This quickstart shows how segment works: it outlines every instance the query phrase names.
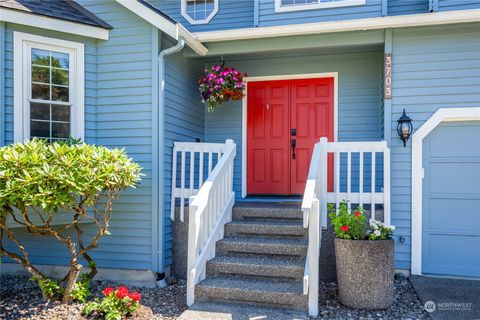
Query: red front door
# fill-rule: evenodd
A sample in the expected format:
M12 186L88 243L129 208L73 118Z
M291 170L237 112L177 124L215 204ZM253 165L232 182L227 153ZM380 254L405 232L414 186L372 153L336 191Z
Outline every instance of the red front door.
M334 96L334 83L333 78L323 78L319 79L310 79L252 82L248 83L247 110L247 194L282 195L298 195L303 194L314 144L323 136L328 137L329 141L333 141L334 133ZM329 180L333 179L333 174L329 173ZM329 169L334 167L329 160ZM295 147L291 144L295 140Z

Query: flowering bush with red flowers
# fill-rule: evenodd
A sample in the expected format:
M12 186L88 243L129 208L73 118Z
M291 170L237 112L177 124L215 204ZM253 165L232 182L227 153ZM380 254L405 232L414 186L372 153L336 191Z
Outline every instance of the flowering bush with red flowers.
M198 80L199 88L202 97L202 101L208 103L208 111L213 111L217 105L219 107L225 102L231 100L243 100L245 85L243 81L243 76L239 71L234 68L230 68L216 65L209 69L204 68L204 76Z
M337 238L351 240L387 240L392 238L395 227L383 225L380 221L373 220L369 222L364 213L364 209L360 206L352 213L346 201L342 201L339 206L337 211L333 204L329 204L329 216Z
M101 300L97 298L95 301L87 303L82 312L85 315L94 319L117 320L121 319L126 316L132 315L140 306L141 295L137 292L130 292L127 287L120 286L115 289L110 287L105 288L102 292L104 296Z

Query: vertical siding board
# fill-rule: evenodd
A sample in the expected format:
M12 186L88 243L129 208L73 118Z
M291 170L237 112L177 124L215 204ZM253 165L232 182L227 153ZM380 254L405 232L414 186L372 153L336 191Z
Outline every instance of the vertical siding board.
M479 31L480 23L463 25L404 29L394 30L393 35L393 91L391 125L391 150L392 224L400 226L395 232L397 236L402 236L407 240L403 243L396 241L396 268L410 269L411 225L411 141L405 149L396 132L396 121L401 115L404 107L413 121L414 130L418 129L438 108L467 107L478 107L480 99L480 35ZM459 82L452 83L451 79L458 79ZM433 57L430 62L426 57Z

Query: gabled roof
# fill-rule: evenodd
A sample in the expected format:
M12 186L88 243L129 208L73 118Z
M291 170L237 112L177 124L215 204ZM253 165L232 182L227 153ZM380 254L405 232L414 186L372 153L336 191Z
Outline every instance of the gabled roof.
M0 0L0 8L15 10L23 12L52 18L65 20L97 27L108 29L113 29L110 25L74 1L72 0L51 0L47 1L43 0Z

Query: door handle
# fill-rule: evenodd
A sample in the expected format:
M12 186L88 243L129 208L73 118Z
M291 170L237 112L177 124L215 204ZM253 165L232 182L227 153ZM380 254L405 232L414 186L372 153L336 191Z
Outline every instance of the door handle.
M292 155L292 159L295 160L296 158L295 152L296 144L296 139L291 139Z

